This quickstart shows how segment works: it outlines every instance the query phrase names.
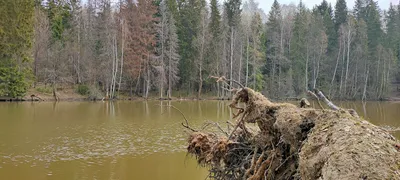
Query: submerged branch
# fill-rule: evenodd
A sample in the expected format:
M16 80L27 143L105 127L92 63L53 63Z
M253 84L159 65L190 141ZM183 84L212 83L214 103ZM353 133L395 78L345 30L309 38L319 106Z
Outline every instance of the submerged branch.
M181 123L182 126L192 131L192 132L196 132L198 131L194 129L189 126L188 120L185 115L181 110L176 107L172 105L162 105L166 107L171 107L176 110L181 114L185 121L185 125L184 123ZM163 106L161 105L156 105L159 106Z

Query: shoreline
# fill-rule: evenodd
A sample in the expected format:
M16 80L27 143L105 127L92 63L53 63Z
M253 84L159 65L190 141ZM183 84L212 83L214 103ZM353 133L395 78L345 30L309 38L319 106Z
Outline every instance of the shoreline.
M73 97L65 98L58 98L60 99L56 100L53 98L41 98L39 95L40 99L36 98L32 99L33 98L18 98L0 97L0 102L58 102L75 102L84 101L88 102L109 101L228 101L232 99L228 97L224 98L211 97L199 98L201 99L191 97L177 98L176 97L170 98L162 98L152 97L148 98L138 97L130 97L111 99L105 99L107 98L100 99L96 99L94 100L87 97L79 98L71 98ZM390 97L392 98L387 98L379 100L380 99L375 99L367 100L367 102L369 101L392 102L400 102L400 98L398 97ZM296 99L292 98L288 99L284 99L276 100L277 102L288 101L299 101L301 98ZM336 100L332 100L335 101L360 101L362 100L346 99L340 99Z
M206 100L227 101L232 99L232 97L220 97L214 96L210 93L211 94L205 94L200 99L195 96L188 96L184 97L180 96L175 96L171 98L161 98L154 94L150 94L150 97L146 98L141 97L137 96L130 97L125 95L121 95L120 98L113 99L109 99L105 97L91 97L83 95L78 94L75 90L71 88L72 89L65 89L57 92L57 101L54 97L52 93L46 92L40 92L34 89L29 89L24 97L20 98L0 97L0 102L28 102L43 101L52 102L59 101L63 102L84 101L144 101L148 100L153 101L202 101ZM399 102L400 102L400 97L394 96L381 99L372 99L366 101ZM289 97L284 99L274 99L274 101L299 101L304 97ZM335 101L361 101L356 99L332 99ZM307 97L309 99L313 99L308 97Z

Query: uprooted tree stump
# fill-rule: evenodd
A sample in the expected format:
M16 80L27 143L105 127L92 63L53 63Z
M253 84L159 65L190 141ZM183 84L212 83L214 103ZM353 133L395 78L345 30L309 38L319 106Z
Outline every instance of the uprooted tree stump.
M400 179L400 149L396 146L400 143L387 131L366 121L347 110L342 109L334 110L328 110L308 108L300 108L294 105L285 103L273 103L261 94L249 88L241 88L236 93L230 107L238 110L236 125L230 134L224 133L218 134L193 130L189 137L187 151L196 157L199 164L209 167L209 177L215 179L303 179L307 180L320 179ZM238 106L242 101L244 108ZM253 122L257 126L251 126Z

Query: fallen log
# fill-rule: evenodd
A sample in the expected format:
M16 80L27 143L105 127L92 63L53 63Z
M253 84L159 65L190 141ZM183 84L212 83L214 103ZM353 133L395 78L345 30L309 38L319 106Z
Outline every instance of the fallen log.
M344 110L338 107L330 110L324 109L302 108L286 103L274 103L270 101L260 93L245 87L237 90L230 107L238 110L235 128L231 132L218 134L202 131L192 131L188 139L188 153L195 156L199 164L209 168L209 177L215 179L305 179L309 180L340 179L389 179L400 180L400 142L393 137L388 131L372 124L353 114L348 110ZM243 103L246 107L240 108L239 103Z

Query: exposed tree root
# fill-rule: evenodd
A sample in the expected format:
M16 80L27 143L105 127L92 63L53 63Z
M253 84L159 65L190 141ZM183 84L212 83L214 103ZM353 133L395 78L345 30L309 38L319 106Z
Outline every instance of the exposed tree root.
M360 118L352 111L339 108L331 110L301 108L291 104L283 103L273 103L259 93L249 88L242 88L237 90L230 107L238 110L236 123L231 132L223 130L218 124L213 124L220 128L223 133L219 136L212 133L200 132L193 132L188 139L188 152L196 157L200 165L209 167L210 171L209 177L215 179L249 179L253 180L266 179L378 179L400 179L400 162L399 141L395 139L384 129L373 125ZM248 123L256 123L257 129L248 127ZM244 103L246 108L239 108L238 103Z

